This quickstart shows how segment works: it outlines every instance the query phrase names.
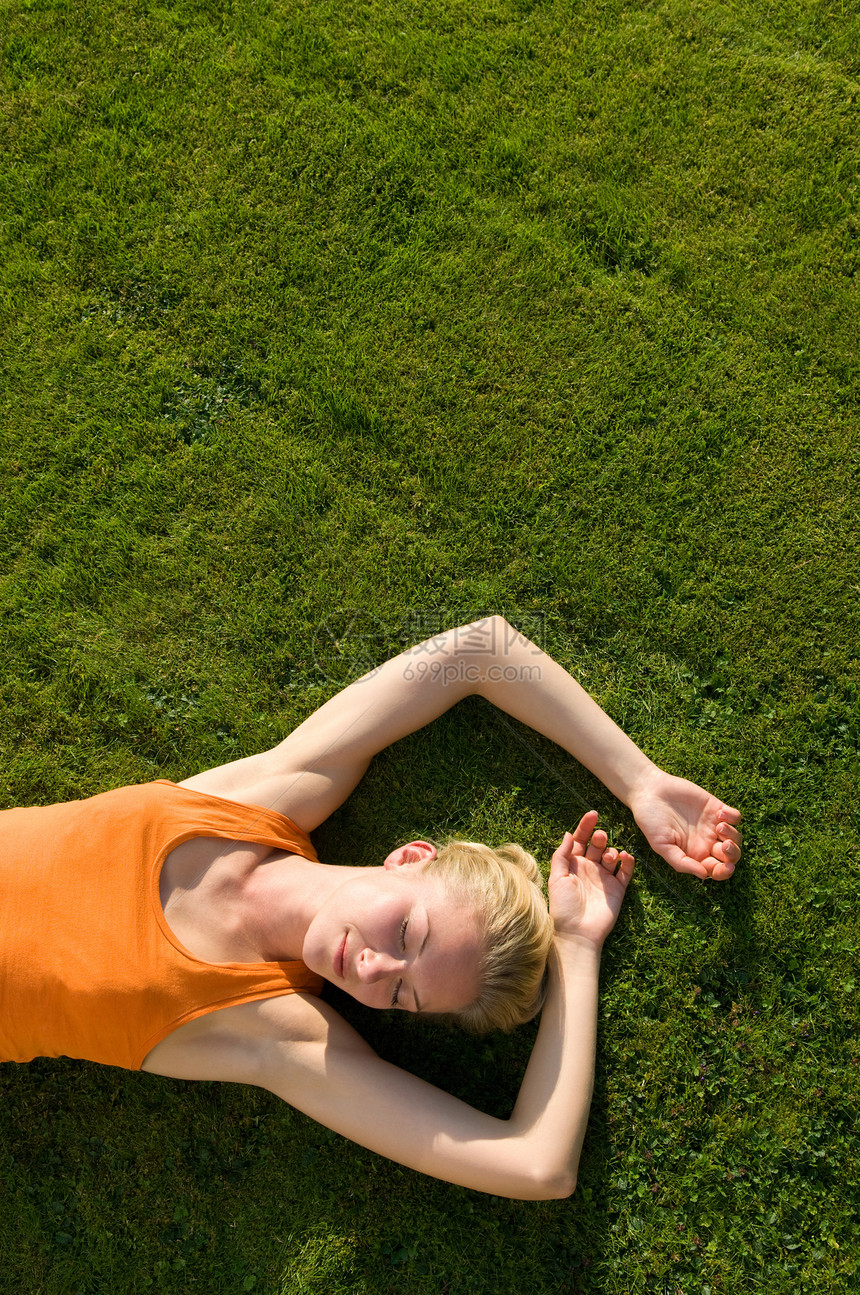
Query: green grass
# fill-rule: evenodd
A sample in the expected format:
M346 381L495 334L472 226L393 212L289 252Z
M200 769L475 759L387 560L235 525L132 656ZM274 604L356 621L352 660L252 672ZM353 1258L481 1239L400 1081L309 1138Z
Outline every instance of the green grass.
M857 1280L858 1230L858 712L858 347L860 18L855 4L478 0L474 3L133 3L4 0L0 151L0 546L0 804L46 802L196 769L270 745L329 695L366 653L376 660L435 625L488 609L545 630L546 644L658 761L711 787L746 813L747 861L728 886L701 887L643 851L636 887L606 954L596 1095L578 1192L570 1202L512 1204L431 1182L355 1148L259 1092L185 1085L62 1061L0 1070L0 1290L46 1295L259 1291L263 1295L549 1295L712 1295L847 1292ZM522 841L545 858L586 799L625 840L639 841L628 815L564 754L526 733L560 782L476 701L380 758L355 796L318 835L323 858L372 862L404 836L461 832ZM532 1035L476 1042L347 1011L383 1053L491 1111L509 1111ZM344 659L332 659L326 627L348 625L358 609Z

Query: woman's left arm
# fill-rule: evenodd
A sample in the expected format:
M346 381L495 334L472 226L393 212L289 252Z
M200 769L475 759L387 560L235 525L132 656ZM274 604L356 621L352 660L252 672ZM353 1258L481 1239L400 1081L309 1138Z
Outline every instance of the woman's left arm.
M554 854L549 880L549 901L557 926L548 993L535 1042L510 1120L488 1115L380 1058L327 1003L289 995L213 1014L226 1019L203 1028L203 1041L197 1053L192 1045L184 1062L161 1072L192 1079L236 1080L266 1088L334 1131L422 1173L480 1191L522 1199L565 1197L574 1191L592 1094L597 1018L597 986L602 944L615 922L634 868L632 858L606 848L606 834L596 830L597 813L591 812ZM228 1027L241 1014L242 1027ZM219 1023L226 1045L219 1049Z
M473 1189L527 1200L567 1196L574 1190L592 1095L600 954L603 941L614 924L633 871L632 857L607 848L605 833L596 830L596 813L590 812L554 853L549 884L550 906L558 932L550 969L550 984L535 1043L510 1119L489 1116L451 1095L381 1059L328 1002L298 994L288 994L228 1007L193 1021L160 1042L143 1064L145 1069L176 1078L250 1083L266 1088L326 1126L376 1152L419 1171Z
M557 933L550 966L550 984L534 1046L511 1117L507 1121L485 1115L448 1094L381 1060L326 1004L304 1005L308 1013L330 1013L324 1039L309 1028L304 1042L293 1024L288 1041L271 1036L254 1079L320 1122L370 1149L432 1176L478 1190L521 1199L543 1199L567 1196L574 1192L592 1096L597 1019L598 978L602 945L617 917L634 868L632 857L607 848L606 834L596 829L596 812L588 813L553 856L548 890ZM281 1007L276 999L260 1009L276 1020L279 1012L294 1014L296 1005ZM235 1076L215 1073L206 1077L227 1078Z

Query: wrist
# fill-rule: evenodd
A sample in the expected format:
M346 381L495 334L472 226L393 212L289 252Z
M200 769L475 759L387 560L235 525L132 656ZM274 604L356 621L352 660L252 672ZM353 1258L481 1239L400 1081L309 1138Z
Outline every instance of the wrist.
M564 932L556 931L554 941L554 948L558 957L564 962L579 961L585 962L596 960L599 964L605 939L604 935L595 935L578 932Z
M652 796L654 788L659 779L664 776L664 771L647 757L643 756L643 762L636 770L622 799L636 817L637 807Z

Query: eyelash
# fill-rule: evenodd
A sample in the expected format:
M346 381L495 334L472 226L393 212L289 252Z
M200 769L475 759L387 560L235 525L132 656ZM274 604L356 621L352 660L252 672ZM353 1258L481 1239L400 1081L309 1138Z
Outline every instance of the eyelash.
M401 949L405 951L405 940L408 923L408 918L403 920L400 930L400 943ZM400 989L402 985L402 980L397 982L393 994L390 1006L393 1008L398 1005L398 997Z

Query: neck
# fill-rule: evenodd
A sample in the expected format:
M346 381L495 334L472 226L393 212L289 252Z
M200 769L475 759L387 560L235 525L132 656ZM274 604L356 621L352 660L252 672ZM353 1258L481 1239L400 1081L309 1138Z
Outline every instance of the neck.
M350 877L365 870L356 867L326 865L296 856L263 864L254 869L245 886L246 920L244 924L253 943L264 961L285 961L301 959L307 931L316 914L334 892Z

